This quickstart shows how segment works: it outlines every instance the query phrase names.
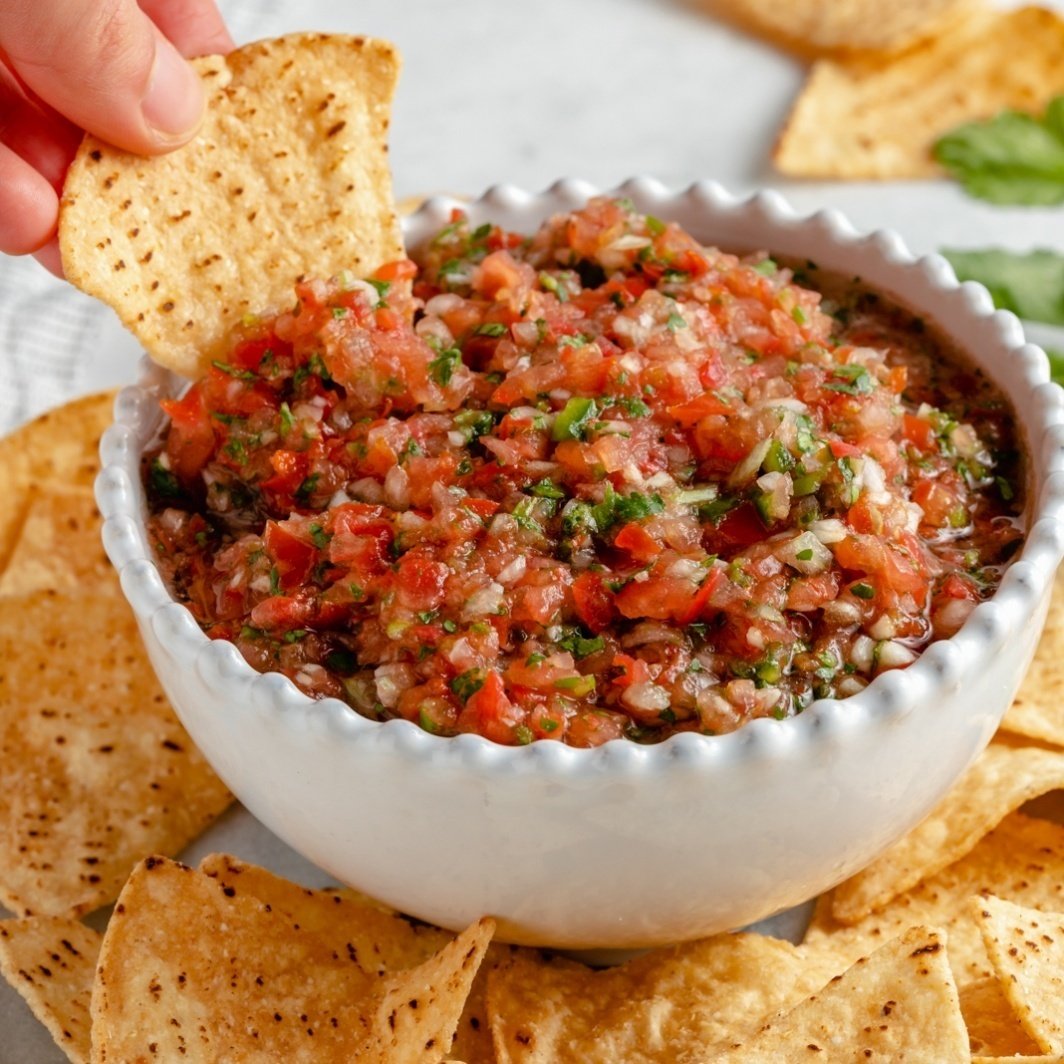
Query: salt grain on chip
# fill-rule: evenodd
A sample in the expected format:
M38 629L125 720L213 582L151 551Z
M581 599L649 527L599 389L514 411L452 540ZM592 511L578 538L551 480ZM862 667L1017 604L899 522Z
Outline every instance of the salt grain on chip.
M193 141L173 153L148 159L124 153L87 136L68 174L61 204L59 237L65 273L74 284L112 306L157 362L192 377L205 369L233 326L250 314L287 308L294 282L305 276L328 277L346 269L362 276L403 254L387 162L389 110L399 67L398 54L389 43L361 37L300 34L250 44L226 56L194 60L209 98L205 122Z

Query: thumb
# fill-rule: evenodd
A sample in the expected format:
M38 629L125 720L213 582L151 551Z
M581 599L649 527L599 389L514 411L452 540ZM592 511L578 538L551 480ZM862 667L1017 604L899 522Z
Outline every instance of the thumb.
M204 96L200 81L193 69L132 0L4 0L0 5L0 48L19 77L46 102L77 125L120 148L142 154L152 154L174 149L192 138L203 116Z

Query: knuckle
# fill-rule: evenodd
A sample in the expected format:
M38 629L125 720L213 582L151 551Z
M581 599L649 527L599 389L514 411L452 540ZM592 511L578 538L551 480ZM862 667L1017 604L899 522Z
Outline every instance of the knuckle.
M135 21L141 17L136 8L125 0L97 0L83 9L82 40L85 54L96 70L106 70L108 78L114 78L115 74L131 75L149 70L155 48L149 33L139 32Z

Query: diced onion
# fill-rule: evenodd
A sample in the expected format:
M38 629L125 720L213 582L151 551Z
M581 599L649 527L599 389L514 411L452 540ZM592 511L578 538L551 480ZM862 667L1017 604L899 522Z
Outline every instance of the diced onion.
M860 672L867 672L871 670L875 652L875 642L867 636L861 635L854 640L850 653L851 662Z
M849 536L850 532L841 520L830 518L811 522L808 529L822 544L829 545L841 542Z
M907 666L916 660L916 654L899 642L892 640L888 640L879 643L877 648L876 661L880 669L889 669Z
M833 561L833 555L811 531L805 531L781 545L775 552L779 559L805 575L815 575L827 569Z
M670 701L670 694L664 687L648 681L633 684L626 689L621 699L622 703L633 709L646 712L659 712L668 708Z
M747 485L753 480L771 448L772 442L771 436L759 442L734 469L728 479L729 486L734 488Z

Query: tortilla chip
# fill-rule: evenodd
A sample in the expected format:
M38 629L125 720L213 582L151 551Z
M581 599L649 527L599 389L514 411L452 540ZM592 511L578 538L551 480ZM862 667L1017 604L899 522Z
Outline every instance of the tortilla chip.
M993 894L1036 909L1051 911L1064 911L1064 826L1016 814L1011 815L962 859L930 877L908 893L895 898L886 908L847 928L831 916L832 900L829 894L821 898L802 947L811 953L826 955L842 968L916 924L940 927L949 933L949 959L959 985L993 975L979 930L968 903L972 896Z
M100 935L75 919L66 917L32 917L24 920L7 920L0 922L0 972L26 1001L35 1016L48 1030L58 1045L74 1064L88 1064L90 1056L90 1003L93 978L101 940Z
M405 917L383 908L380 903L346 887L338 891L307 890L264 869L227 855L210 854L200 862L199 870L239 893L251 894L306 928L323 932L341 929L346 941L355 948L361 966L379 973L408 969L424 962L455 937L447 931ZM487 1064L494 1060L485 1002L487 973L509 955L511 948L492 944L475 979L461 1017L451 1054L468 1064Z
M348 268L361 276L404 254L391 194L386 138L399 58L391 44L361 37L302 34L249 44L226 56L194 60L209 96L206 123L190 144L170 154L147 159L122 152L87 136L68 174L61 204L59 238L67 279L110 305L159 363L188 376L197 376L222 346L231 329L248 314L286 309L293 301L293 283L305 276L328 277Z
M959 998L972 1052L995 1057L1009 1057L1021 1055L1038 1055L1040 1049L1020 1024L997 979L992 977L975 981L959 987Z
M1055 745L1064 746L1064 566L1057 573L1045 627L1033 662L1015 700L1002 721L1002 728L1007 731Z
M918 926L856 964L797 1007L764 1023L756 1034L715 1057L716 1062L771 1063L796 1059L800 1048L802 1060L913 1060L967 1063L970 1058L968 1040L942 935Z
M0 903L24 915L86 912L115 898L133 865L147 852L177 852L229 805L230 795L191 742L166 701L144 653L132 613L117 592L99 589L65 595L50 591L0 599L0 762Z
M56 484L44 484L32 495L19 535L7 567L0 576L0 595L22 594L41 589L67 590L116 578L101 542L102 521L91 490L87 488L69 488Z
M258 898L175 862L150 857L135 869L116 906L102 946L92 1000L94 1061L128 1061L144 1059L203 1061L357 1061L437 1062L447 1055L465 998L494 929L491 920L479 921L415 969L380 976L365 969L341 927L306 926Z
M1013 904L995 897L986 897L973 903L988 954L1007 998L1020 1022L1042 1051L1064 1055L1064 913L1045 912Z
M487 1005L497 1058L503 1062L582 1062L592 1064L637 1059L643 1062L702 1059L702 1054L754 1028L763 1017L800 1001L836 973L834 964L825 969L788 942L755 934L725 934L646 954L615 968L597 971L567 959L546 960L528 952L517 954L489 975Z
M789 44L803 51L860 50L891 50L900 48L939 31L944 23L975 6L970 0L897 0L887 5L878 0L795 0L784 5L777 0L720 0L711 5L714 10L775 41Z
M930 153L937 138L966 121L991 117L1006 109L1041 112L1049 101L1064 90L1064 19L1051 11L1030 7L1008 12L984 11L951 22L947 33L922 41L902 53L885 56L870 55L843 61L823 60L816 63L789 117L773 155L780 172L798 177L893 178L936 176L942 172Z
M994 826L1025 802L1053 790L1064 787L1064 752L995 741L987 748L933 812L920 825L888 849L869 866L835 889L832 915L843 923L853 924L894 897L967 854Z
M30 500L40 485L47 481L90 489L99 470L98 450L100 437L111 421L115 393L110 391L84 397L48 412L0 440L0 495L6 502L0 509L0 572L4 571L17 538Z

